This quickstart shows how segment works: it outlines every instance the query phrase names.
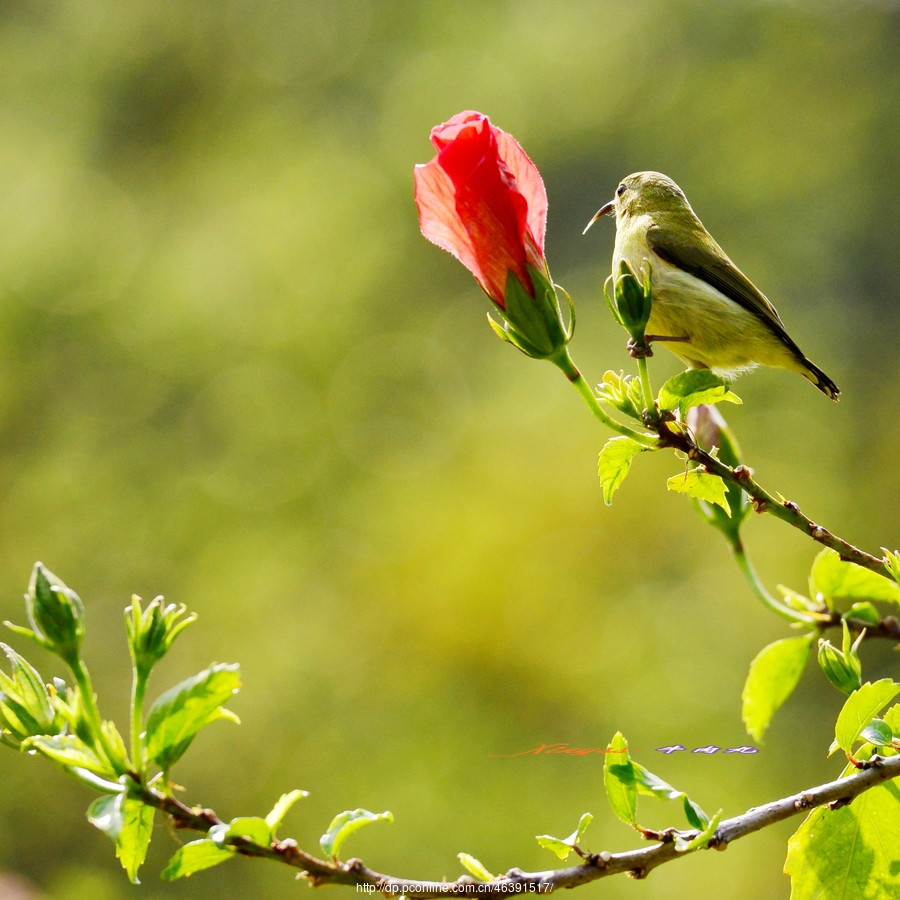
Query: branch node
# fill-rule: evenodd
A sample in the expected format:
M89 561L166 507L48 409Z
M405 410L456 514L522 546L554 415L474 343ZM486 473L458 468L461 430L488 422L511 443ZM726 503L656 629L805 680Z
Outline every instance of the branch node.
M797 503L788 500L784 502L784 507L788 510L795 513L799 513L799 507Z
M802 794L794 801L793 808L799 811L810 808L813 804L812 798L807 794Z
M755 513L762 513L766 511L769 505L768 501L759 499L754 497L751 501L752 507Z
M643 867L630 870L626 873L628 877L637 880L642 880L646 878L648 874L648 870Z
M827 808L830 810L837 810L850 804L852 799L853 798L847 797L843 797L838 799L827 804Z

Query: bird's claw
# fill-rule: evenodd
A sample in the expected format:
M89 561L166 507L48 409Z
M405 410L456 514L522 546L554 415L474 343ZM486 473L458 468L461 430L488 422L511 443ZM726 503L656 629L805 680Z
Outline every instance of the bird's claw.
M631 357L638 359L652 357L653 353L652 349L649 344L645 341L638 343L633 339L629 339L626 346Z

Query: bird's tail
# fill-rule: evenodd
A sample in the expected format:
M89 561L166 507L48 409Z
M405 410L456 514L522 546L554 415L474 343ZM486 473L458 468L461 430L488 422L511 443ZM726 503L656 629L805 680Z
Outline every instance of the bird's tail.
M805 367L804 375L809 380L823 393L832 400L839 401L840 390L831 378L830 378L819 368L807 359L803 358L803 364Z

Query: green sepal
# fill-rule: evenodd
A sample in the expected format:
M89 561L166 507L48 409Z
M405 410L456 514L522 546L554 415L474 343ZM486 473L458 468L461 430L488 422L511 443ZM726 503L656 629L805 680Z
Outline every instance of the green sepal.
M327 830L320 839L320 847L327 858L337 860L343 843L353 832L366 825L382 820L393 822L392 812L374 813L364 809L358 808L340 813L333 819Z
M512 270L508 271L503 307L496 306L504 324L501 328L492 319L492 327L501 338L512 343L525 354L536 359L545 359L556 355L571 339L574 329L574 316L569 330L563 324L558 296L555 287L545 273L527 264L526 268L534 286L535 296L531 296Z

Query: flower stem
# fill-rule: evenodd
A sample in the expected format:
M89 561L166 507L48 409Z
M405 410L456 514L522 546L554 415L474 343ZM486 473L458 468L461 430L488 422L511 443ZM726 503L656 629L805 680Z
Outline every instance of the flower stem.
M638 357L637 363L642 389L645 407L653 420L657 418L657 411L652 388L649 376L649 372L646 358Z
M81 695L81 700L89 723L94 734L95 739L110 762L115 767L115 754L102 729L102 721L96 701L89 673L82 660L78 659L71 663L72 672Z
M738 566L758 599L771 611L788 621L810 625L821 625L821 620L813 614L809 614L794 610L781 603L769 593L759 577L742 546L738 544L732 544L733 555Z
M641 444L651 447L656 447L659 442L656 436L636 431L616 421L606 414L590 387L570 357L567 348L563 348L559 354L549 358L566 376L570 382L580 394L597 419L608 428Z
M143 708L147 684L147 676L135 668L133 672L133 677L131 707L131 745L132 765L135 771L143 781L144 776L143 751L141 737L143 729Z

